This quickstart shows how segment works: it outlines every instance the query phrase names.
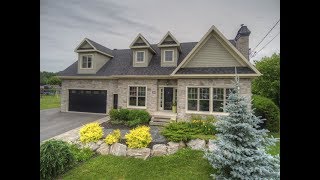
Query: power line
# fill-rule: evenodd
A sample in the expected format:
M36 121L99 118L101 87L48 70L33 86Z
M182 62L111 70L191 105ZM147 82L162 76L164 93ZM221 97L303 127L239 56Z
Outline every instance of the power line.
M258 44L259 45L254 46L256 47L250 52L254 52L254 51L261 43L269 34L280 21L280 17L279 19L276 23L269 31Z
M262 50L272 41L280 34L280 30L277 35L273 37L270 41L257 52L255 52L251 58L254 58L252 57L256 56L256 54L257 54Z

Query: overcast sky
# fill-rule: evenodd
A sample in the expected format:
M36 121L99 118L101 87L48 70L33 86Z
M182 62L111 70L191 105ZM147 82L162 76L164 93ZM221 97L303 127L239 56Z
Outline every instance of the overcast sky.
M234 38L241 24L246 24L251 31L250 40L250 48L254 48L280 18L280 5L279 0L196 0L96 0L41 0L40 13L40 70L44 71L57 72L63 70L76 61L77 55L74 50L79 43L86 37L103 45L111 49L127 49L139 32L152 44L158 43L168 30L181 42L190 42L199 41L206 32L214 25L229 39ZM252 60L259 59L264 56L268 56L275 52L280 52L280 34L274 40L255 56ZM280 32L280 22L256 49L257 52L276 35Z

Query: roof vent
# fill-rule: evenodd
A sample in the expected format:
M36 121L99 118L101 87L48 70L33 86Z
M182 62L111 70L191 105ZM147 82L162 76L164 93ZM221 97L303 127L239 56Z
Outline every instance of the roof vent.
M112 50L116 50L118 49L114 49Z

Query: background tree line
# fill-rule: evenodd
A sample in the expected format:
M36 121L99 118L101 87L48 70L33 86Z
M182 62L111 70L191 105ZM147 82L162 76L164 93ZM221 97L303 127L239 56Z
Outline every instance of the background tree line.
M262 118L266 119L263 126L265 128L272 132L280 132L280 53L275 53L269 57L264 57L260 60L254 62L256 68L263 74L252 81L253 107L257 116L262 116Z
M44 71L40 71L40 85L61 85L61 78L60 80L57 76L58 73Z

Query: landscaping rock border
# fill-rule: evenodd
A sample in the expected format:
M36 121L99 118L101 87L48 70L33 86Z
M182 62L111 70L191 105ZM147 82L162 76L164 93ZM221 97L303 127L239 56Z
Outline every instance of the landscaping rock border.
M69 143L78 145L81 148L89 148L94 151L102 155L107 155L109 154L117 156L126 156L144 159L146 159L149 157L170 155L176 153L180 149L188 147L192 149L200 150L205 151L213 151L217 149L216 145L210 139L208 143L204 140L199 139L191 140L186 143L182 141L178 142L173 142L171 141L165 144L164 143L164 137L156 137L157 141L153 142L152 148L139 148L135 149L129 148L123 143L115 143L111 145L106 144L104 140L102 139L96 142L92 142L85 144L80 141L79 132L80 127L74 129L60 135L54 137L49 139L56 139L65 141ZM108 121L110 117L106 117L95 121L101 123ZM151 131L155 131L155 129L151 129ZM122 132L121 134L126 134Z
M192 149L206 151L212 151L217 148L211 139L207 144L206 141L201 139L197 139L191 140L186 143L182 142L183 141L177 142L173 142L171 141L166 144L154 144L152 148L128 148L125 144L119 143L115 143L110 146L104 142L105 141L100 140L96 142L92 142L85 144L81 143L79 139L72 141L73 142L67 141L70 143L77 144L81 148L89 148L94 151L102 155L107 155L109 154L117 156L125 156L144 159L144 160L150 157L170 155L176 153L180 149L188 147Z

